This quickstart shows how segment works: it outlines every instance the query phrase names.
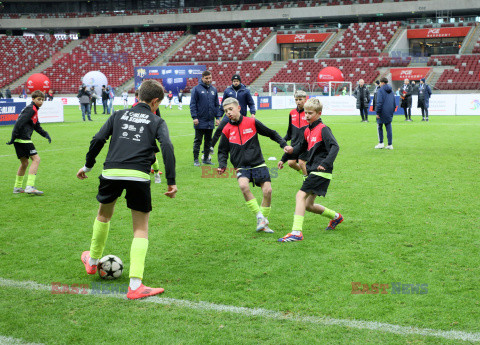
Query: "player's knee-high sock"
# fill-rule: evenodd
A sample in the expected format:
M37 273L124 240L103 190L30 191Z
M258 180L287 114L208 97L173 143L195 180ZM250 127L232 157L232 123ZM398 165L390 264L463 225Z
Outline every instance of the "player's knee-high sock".
M146 255L148 247L148 239L144 238L134 238L131 245L130 258L130 269L129 278L136 278L143 279L143 275Z
M14 187L17 188L22 188L24 176L22 176L16 175L16 179Z
M301 234L303 228L304 216L298 215L294 215L294 219L292 229L292 234L296 235L300 235L300 232Z
M263 216L263 214L260 210L260 208L258 204L256 199L255 198L246 202L246 204L250 211L252 211L256 216L258 218Z
M325 207L325 209L323 213L321 215L326 217L330 219L335 219L337 217L338 213L336 213L336 212Z
M35 186L36 175L34 174L29 174L27 180L27 186L33 186L31 187Z
M107 240L110 226L110 222L105 222L107 223L102 222L97 219L95 219L93 227L93 232L91 241L90 252L90 257L97 260L102 257L105 246L106 240Z
M268 219L271 209L271 207L267 207L261 206L260 208L260 212L262 213L264 217Z
M160 170L160 166L157 157L155 161L156 162L152 165L152 169L156 172Z

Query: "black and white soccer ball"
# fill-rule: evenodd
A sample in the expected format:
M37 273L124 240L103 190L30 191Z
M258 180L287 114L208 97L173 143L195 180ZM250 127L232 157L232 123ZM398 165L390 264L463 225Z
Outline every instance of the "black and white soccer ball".
M123 263L120 258L114 255L107 255L100 259L97 267L98 269L99 276L103 279L111 280L119 278L122 274L123 270Z

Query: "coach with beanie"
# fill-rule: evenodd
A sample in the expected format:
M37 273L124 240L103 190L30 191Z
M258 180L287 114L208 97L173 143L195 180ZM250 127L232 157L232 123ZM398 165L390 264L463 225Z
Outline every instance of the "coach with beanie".
M252 118L255 118L256 110L254 101L252 96L250 92L245 85L241 83L241 79L240 75L236 74L232 76L232 85L227 88L224 92L221 105L219 109L219 115L220 117L224 115L223 105L223 101L228 98L232 97L238 100L240 107L241 107L240 112L242 116L247 116L247 106L250 111ZM223 129L229 120L227 116L224 116L213 137L211 147L213 148L216 144L220 137Z

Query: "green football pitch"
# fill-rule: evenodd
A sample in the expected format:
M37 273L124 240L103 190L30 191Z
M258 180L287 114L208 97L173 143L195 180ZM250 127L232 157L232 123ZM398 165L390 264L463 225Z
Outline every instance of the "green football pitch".
M373 115L370 123L360 123L360 116L325 116L324 121L332 130L340 146L327 198L317 198L318 202L344 215L345 221L334 231L326 232L327 218L307 213L304 224L304 242L278 243L277 239L288 233L292 225L296 194L302 183L301 176L288 167L278 172L273 170L283 152L277 144L264 137L260 139L264 155L272 172L273 199L270 226L276 234L255 233L256 220L246 207L235 178L213 178L206 169L193 167L192 146L194 133L188 109L161 109L169 128L176 155L178 195L175 199L165 198L166 183L152 184L153 211L150 216L149 244L144 279L145 285L165 288L165 294L140 301L130 301L114 291L128 284L129 252L132 236L131 216L123 197L118 200L104 254L115 254L124 261L125 271L119 280L105 281L87 275L79 255L89 248L92 226L98 206L95 196L108 142L85 182L74 176L83 165L90 140L106 119L106 115L93 115L93 122L83 122L77 106L66 106L64 123L42 125L52 136L51 144L37 134L32 137L41 158L36 186L46 194L39 197L12 194L18 162L13 147L2 144L9 140L13 126L0 127L1 224L0 241L0 342L60 344L452 344L480 342L479 188L480 154L480 118L472 116L432 116L428 124L415 117L413 122L403 122L403 116L395 117L393 125L394 150L375 150L377 135ZM258 119L284 136L287 129L288 111L258 111ZM260 188L253 188L258 201L262 198Z

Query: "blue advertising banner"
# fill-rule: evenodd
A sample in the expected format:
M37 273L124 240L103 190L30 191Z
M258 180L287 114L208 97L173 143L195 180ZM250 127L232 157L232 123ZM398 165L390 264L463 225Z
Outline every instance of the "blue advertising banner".
M272 96L258 96L257 105L258 103L258 109L272 109Z
M5 102L0 102L0 126L5 125L10 125L15 124L16 121L18 117L21 112L26 106L26 102L16 102L9 101Z
M180 90L186 88L187 78L196 78L200 79L202 76L202 72L206 70L206 66L202 65L181 65L177 66L155 66L135 67L134 71L135 89L138 89L144 79L163 79L163 84L167 92L171 90L176 96Z

